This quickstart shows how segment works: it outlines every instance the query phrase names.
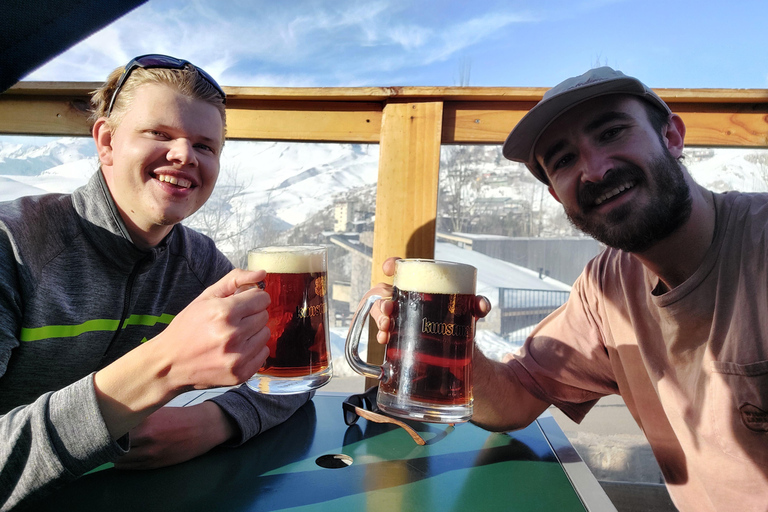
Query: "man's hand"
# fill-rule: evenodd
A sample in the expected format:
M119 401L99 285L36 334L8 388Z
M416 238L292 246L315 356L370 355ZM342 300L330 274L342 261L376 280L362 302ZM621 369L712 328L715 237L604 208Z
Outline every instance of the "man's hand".
M269 295L254 285L265 278L265 271L250 272L234 270L221 280L207 289L178 315L162 333L148 343L157 345L157 350L164 355L169 366L169 376L183 391L240 384L254 375L261 367L270 353L266 344L271 334L267 327L268 315L266 309L270 302Z
M236 428L215 402L207 401L191 407L163 407L149 416L139 425L130 431L130 451L115 463L115 468L128 470L143 469L152 469L180 463L198 456L223 443L233 436Z
M391 325L391 316L395 306L391 300L382 299L375 304L370 313L371 317L378 327L377 342L381 344L385 344L389 341ZM482 296L476 296L474 311L476 318L483 318L491 311L491 305L489 300ZM380 295L383 297L392 297L392 286L386 283L379 283L367 293L361 302L361 305L371 295ZM395 272L395 262L401 258L394 257L386 259L382 266L383 272L388 276L394 276Z
M472 422L488 430L497 431L513 430L525 427L533 421L550 405L534 397L524 388L512 370L508 365L491 361L475 346L473 357L474 373L473 392L475 400ZM393 301L381 299L371 310L371 317L378 327L377 341L385 345L389 340L393 307ZM484 318L491 310L490 300L482 296L476 296L474 313L477 318ZM392 296L392 286L385 283L381 283L367 293L366 298L371 295ZM393 276L395 272L395 263L398 258L388 258L383 265L383 271L388 276Z
M254 272L235 269L205 291L176 316L167 328L160 334L96 373L94 384L102 415L113 439L117 439L142 422L145 418L171 399L184 391L234 385L244 382L257 372L270 353L266 344L270 336L266 309L270 302L269 296L255 285L266 277L264 270Z

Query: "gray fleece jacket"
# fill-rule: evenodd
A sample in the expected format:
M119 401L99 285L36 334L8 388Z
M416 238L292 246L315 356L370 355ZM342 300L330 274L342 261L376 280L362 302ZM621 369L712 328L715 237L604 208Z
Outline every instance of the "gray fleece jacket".
M231 270L232 265L209 238L177 224L160 245L146 252L133 245L100 172L96 172L87 185L70 195L52 194L23 198L0 204L0 416L0 511L5 511L30 501L104 463L113 461L130 448L128 435L116 442L111 440L97 404L93 383L93 373L161 332L178 313L201 292ZM243 385L213 399L238 424L241 435L230 444L237 445L283 421L308 400L309 394L278 396L259 395Z

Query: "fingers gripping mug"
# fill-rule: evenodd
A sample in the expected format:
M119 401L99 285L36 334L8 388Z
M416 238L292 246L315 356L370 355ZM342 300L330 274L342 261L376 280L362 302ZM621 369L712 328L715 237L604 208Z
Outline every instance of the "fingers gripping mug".
M470 420L473 409L472 382L472 359L475 327L474 304L476 281L476 269L469 265L450 262L420 259L397 260L394 278L392 326L383 365L375 366L362 361L358 353L359 340L363 326L372 306L381 296L371 296L356 312L346 341L345 354L350 366L361 375L381 380L377 399L380 409L393 415L430 422L451 423Z
M267 273L263 285L271 300L267 310L269 317L267 325L271 333L268 345L270 353L264 365L247 384L254 390L265 393L280 394L298 393L315 389L326 384L332 377L330 350L327 290L327 249L320 246L275 246L256 249L249 251L248 267L252 270L264 269Z

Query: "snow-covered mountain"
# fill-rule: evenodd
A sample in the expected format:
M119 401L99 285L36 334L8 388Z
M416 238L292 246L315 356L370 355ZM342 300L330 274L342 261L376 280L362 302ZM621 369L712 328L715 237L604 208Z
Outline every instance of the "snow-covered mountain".
M332 204L334 197L350 189L375 183L377 178L378 160L378 145L326 144L297 144L270 142L228 141L223 151L219 187L237 186L237 193L231 198L232 208L251 208L267 204L275 216L288 225L298 224L314 213ZM86 138L53 138L46 140L39 137L31 138L28 144L19 143L20 137L0 138L0 201L10 200L16 197L51 192L69 193L86 182L99 166L93 142Z
M249 210L268 207L270 214L284 226L300 224L316 213L331 205L335 199L353 189L376 183L378 167L378 145L227 141L222 157L222 169L218 187L234 191L226 200L232 209ZM86 182L99 166L91 138L0 137L0 202L21 196L51 192L69 193ZM756 161L755 154L765 161L768 151L750 149L689 150L686 164L697 182L716 191L730 190L768 191L765 179L768 169ZM479 154L483 160L478 168L493 169L509 163L499 159L499 147L489 147ZM484 193L487 197L514 194L514 188L505 183L496 187L484 185Z
M686 150L686 158L684 162L690 171L694 179L701 185L716 192L724 192L730 190L736 190L748 192L763 192L768 191L768 150L763 149L731 148L719 148L715 149L692 149Z
M96 156L94 144L90 138L80 138L72 137L60 138L38 137L5 137L0 139L0 174L18 176L37 176L60 165L76 163Z
M302 223L328 209L336 199L352 195L355 190L367 190L366 206L373 211L371 186L376 183L378 168L378 145L370 145L227 141L222 157L222 169L217 188L208 204L226 211L224 231L235 232L251 222L256 228L269 218L274 229L283 230ZM0 137L0 202L21 196L52 192L69 193L86 182L99 167L92 140L83 138ZM693 149L688 152L685 162L697 182L717 192L728 190L768 191L768 151L748 149ZM542 197L541 207L549 213L563 211L534 179L523 182L509 177L521 170L499 157L499 145L472 153L479 161L474 172L485 177L478 193L492 200L536 194ZM499 359L517 346L489 330L478 329L477 344L491 357ZM343 359L344 327L334 330L333 340L336 368L339 375L352 373ZM225 236L217 242L225 253L239 247ZM480 278L478 292L493 297L498 294L485 288ZM439 257L460 261L463 255L450 253ZM440 245L442 251L457 251L457 247ZM494 276L509 275L507 271L494 271ZM499 287L504 283L493 282L486 287ZM443 158L450 159L451 151L444 151ZM490 268L490 264L482 263L484 269ZM475 253L473 257L486 257Z
M270 209L279 220L291 225L299 224L316 212L332 204L335 197L351 189L376 183L378 164L378 145L326 144L230 141L226 143L222 159L222 174L220 179L226 183L239 180L245 189L236 202L243 205L258 205L269 204Z

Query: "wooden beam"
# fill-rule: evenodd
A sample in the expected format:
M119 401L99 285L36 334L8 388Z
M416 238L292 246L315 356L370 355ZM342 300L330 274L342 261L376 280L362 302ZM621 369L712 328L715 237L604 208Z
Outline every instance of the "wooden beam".
M88 103L81 97L62 98L58 97L6 97L0 96L0 134L29 135L54 135L67 136L90 135L90 128L88 120Z
M443 110L442 103L435 101L413 102L392 102L385 105L381 128L379 168L378 176L371 279L372 286L383 281L392 283L392 279L384 275L381 268L384 260L392 256L434 258L439 168ZM368 361L379 365L383 359L384 347L375 342L376 325L371 325L368 348Z
M687 127L686 144L693 146L707 145L733 147L768 147L768 103L709 103L708 102L670 103L670 108L681 116ZM445 106L442 140L446 144L496 144L503 143L510 131L535 103L532 102L448 102Z
M768 147L768 114L708 113L699 112L691 113L681 113L679 113L686 126L686 135L685 140L686 146L747 147L757 148L762 147Z
M382 104L373 102L281 101L249 101L237 101L227 108L228 124L228 138L233 139L376 143L381 123ZM29 135L90 135L90 129L87 96L47 96L18 95L14 96L0 96L0 134Z
M386 279L379 267L384 260L392 256L432 258L434 254L435 220L437 209L437 188L439 172L442 118L442 102L392 102L387 104L382 118L377 196L376 221L374 235L373 263L379 265L372 276L372 285Z
M503 143L510 131L529 110L536 104L532 101L527 102L448 102L445 106L442 139L444 144L496 144Z
M223 87L232 105L241 100L286 100L290 101L305 100L383 102L394 99L409 100L479 101L495 102L502 101L527 101L538 102L549 87L440 87L418 86L387 87L230 87ZM668 103L768 103L768 89L699 89L655 88L655 92ZM84 97L102 84L98 82L46 82L22 81L5 92L0 96L37 96L44 95L59 96L63 95Z
M302 100L293 101L250 100L246 101L228 102L227 115L227 138L233 139L303 141L373 143L378 143L383 104L373 102L314 101Z
M224 87L228 94L229 137L235 139L370 143L378 142L382 108L387 101L444 101L443 144L499 144L524 114L541 98L547 88L458 87L283 88ZM655 89L676 113L680 113L689 128L687 145L768 147L768 89ZM0 133L39 135L86 135L90 133L87 118L88 94L99 86L96 82L22 82L0 95Z

